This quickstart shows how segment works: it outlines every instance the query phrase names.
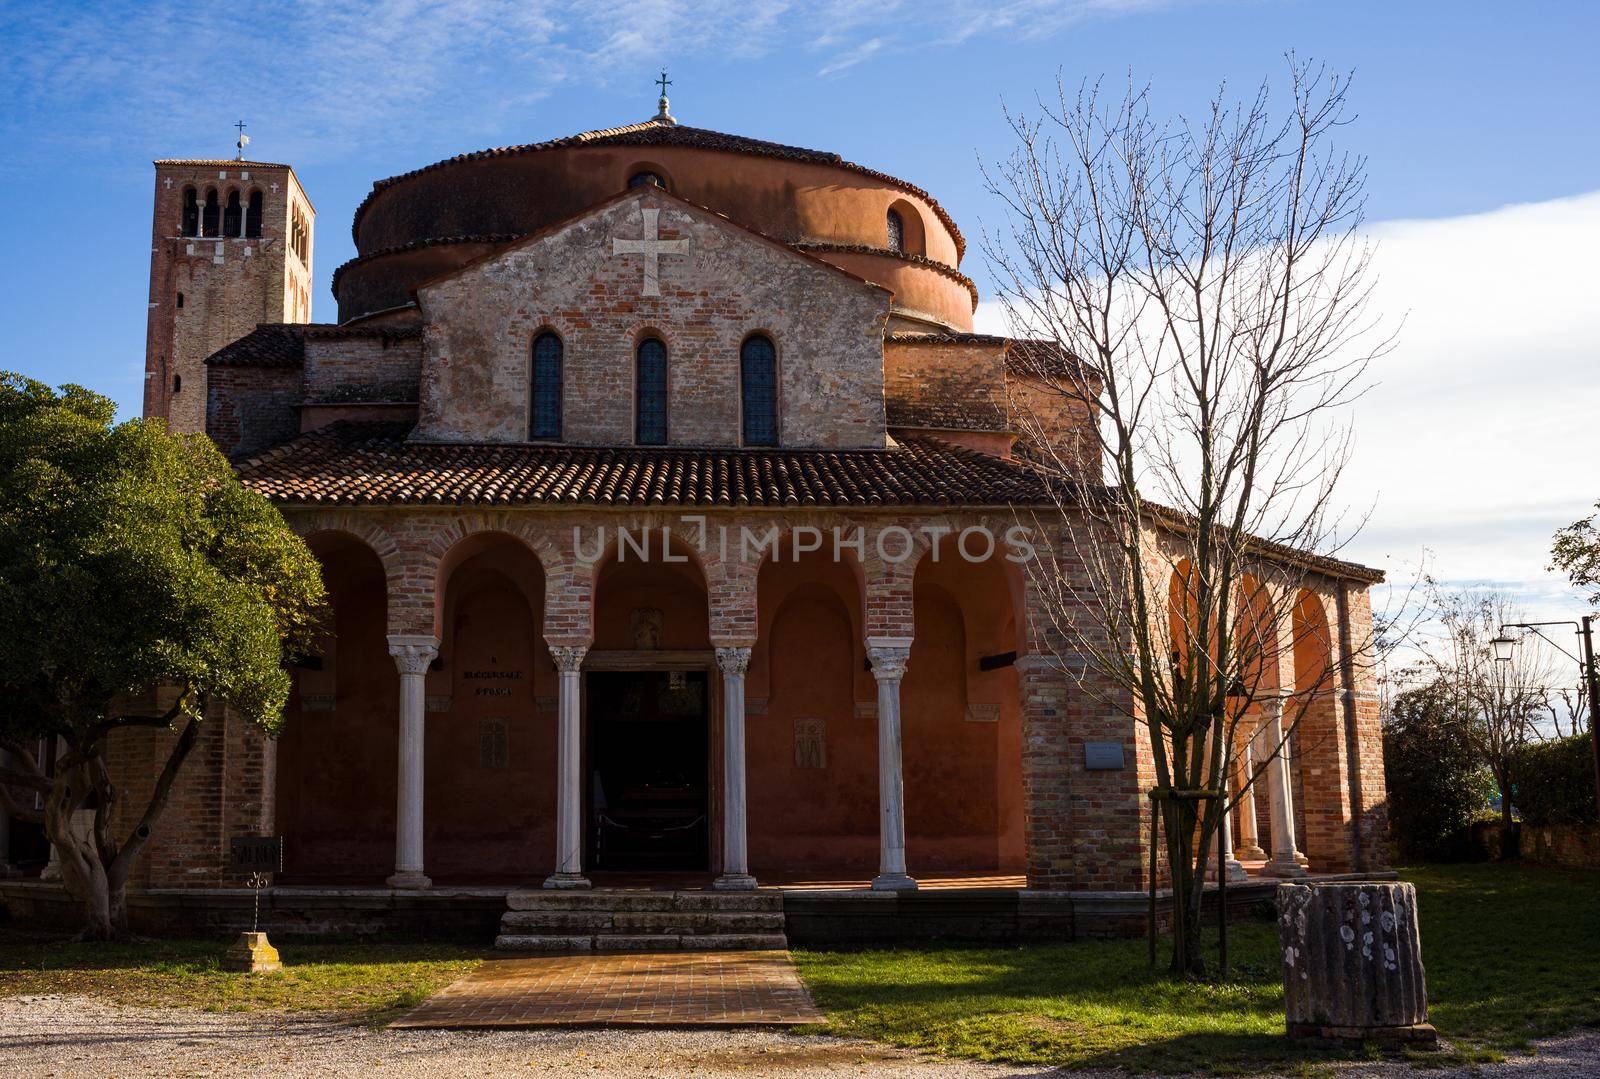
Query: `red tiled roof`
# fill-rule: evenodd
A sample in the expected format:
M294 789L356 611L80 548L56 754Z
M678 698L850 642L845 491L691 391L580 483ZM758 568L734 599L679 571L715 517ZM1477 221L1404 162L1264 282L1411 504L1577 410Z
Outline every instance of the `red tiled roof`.
M243 483L275 501L290 504L581 505L634 506L667 505L744 507L941 505L948 506L1039 504L1048 500L1042 478L1018 464L927 438L903 437L897 450L749 450L714 448L590 448L565 446L407 443L407 425L345 422L314 430L274 450L238 463Z
M355 212L352 224L352 236L356 235L362 215L374 197L388 187L412 177L447 165L583 145L681 146L780 158L841 168L890 184L925 200L949 231L957 244L958 256L964 253L965 241L954 220L927 191L891 175L845 160L836 153L815 150L651 119L640 123L590 131L535 143L493 148L461 154L426 166L374 182L373 187Z
M205 362L209 366L298 367L304 363L304 326L297 324L259 324L254 330L213 353Z

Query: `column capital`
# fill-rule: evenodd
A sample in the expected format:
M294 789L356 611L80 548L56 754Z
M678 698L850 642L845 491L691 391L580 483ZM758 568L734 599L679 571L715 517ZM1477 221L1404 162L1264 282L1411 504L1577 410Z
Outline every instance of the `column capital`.
M724 676L745 677L751 656L752 649L748 647L716 647L715 652L716 660Z
M438 654L439 639L430 635L390 634L387 638L389 651L401 674L424 674Z
M562 673L575 673L579 671L589 649L587 645L548 645L549 650L556 667Z
M908 663L912 637L875 636L866 638L867 653L875 677L880 681L898 681L903 678Z

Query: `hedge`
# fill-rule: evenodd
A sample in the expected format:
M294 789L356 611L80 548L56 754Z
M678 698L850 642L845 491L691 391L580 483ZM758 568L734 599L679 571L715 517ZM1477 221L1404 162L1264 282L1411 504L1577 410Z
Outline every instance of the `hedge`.
M1512 764L1515 792L1513 803L1525 823L1536 825L1576 825L1593 824L1600 820L1596 805L1595 770L1591 733L1522 747L1513 755Z
M1444 686L1433 685L1401 692L1393 701L1384 728L1384 752L1390 831L1402 858L1409 860L1450 861L1472 858L1476 853L1467 829L1476 816L1486 810L1495 788L1491 777L1470 748L1467 715Z

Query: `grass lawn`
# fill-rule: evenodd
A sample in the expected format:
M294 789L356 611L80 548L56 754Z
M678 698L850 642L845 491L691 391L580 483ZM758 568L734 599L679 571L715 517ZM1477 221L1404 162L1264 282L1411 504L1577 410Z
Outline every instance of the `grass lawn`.
M800 970L829 1019L826 1031L985 1060L1158 1071L1253 1072L1268 1067L1315 1069L1330 1052L1293 1046L1283 1038L1283 1003L1274 923L1236 924L1229 935L1235 975L1226 983L1184 984L1148 972L1143 941L1100 941L1018 948L940 947L875 951L797 952ZM1600 1021L1600 875L1517 866L1471 865L1410 868L1402 874L1417 885L1433 1021L1457 1050L1427 1058L1440 1063L1492 1058L1533 1038ZM488 950L448 944L277 941L286 969L273 975L242 975L218 969L226 941L149 941L113 946L78 945L0 930L0 994L86 993L133 1005L195 1007L209 1010L328 1009L371 1023L414 1004L474 968Z
M797 953L797 961L833 1031L956 1055L1004 1062L1175 1071L1203 1068L1222 1073L1255 1071L1270 1065L1311 1068L1331 1054L1286 1043L1275 923L1234 925L1229 936L1235 976L1226 983L1184 984L1148 972L1143 941L1103 941L1022 948L943 947L915 950ZM1435 1026L1458 1047L1444 1060L1489 1059L1532 1038L1583 1025L1600 1025L1600 875L1520 866L1466 865L1421 867L1402 871L1418 888L1424 954Z
M288 1010L333 1010L363 1021L380 1021L395 1011L413 1006L474 968L488 950L449 944L411 944L363 942L301 943L289 937L275 942L285 967L282 972L254 975L223 971L219 965L228 940L158 940L109 945L76 944L59 938L43 941L11 931L0 937L0 996L36 994L89 994L129 1005L150 1007L177 1006L213 1011Z

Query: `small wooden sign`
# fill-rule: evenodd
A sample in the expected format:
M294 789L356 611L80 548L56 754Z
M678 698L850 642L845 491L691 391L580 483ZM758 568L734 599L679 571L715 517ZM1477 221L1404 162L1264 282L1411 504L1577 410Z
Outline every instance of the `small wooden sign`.
M252 837L231 837L230 844L232 869L253 873L281 873L283 861L283 845L281 837Z

